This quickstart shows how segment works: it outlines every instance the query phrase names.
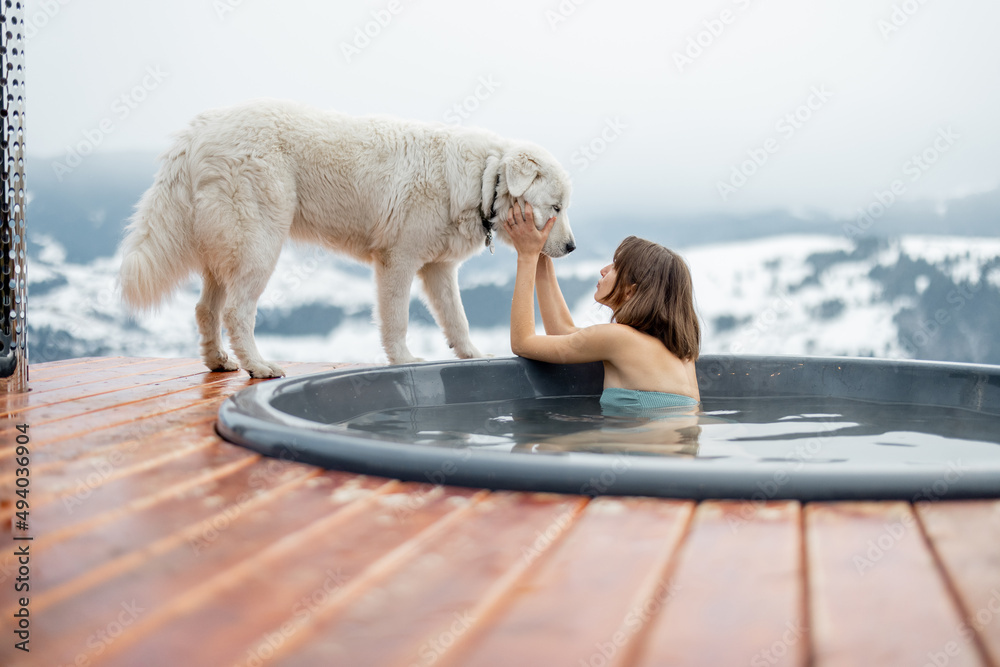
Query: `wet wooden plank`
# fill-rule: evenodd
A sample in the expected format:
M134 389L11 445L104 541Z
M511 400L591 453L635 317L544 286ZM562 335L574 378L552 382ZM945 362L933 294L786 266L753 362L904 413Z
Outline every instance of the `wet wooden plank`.
M71 468L100 467L103 460L116 467L143 457L147 448L170 435L180 442L190 435L210 432L217 418L219 406L219 401L203 401L150 417L142 417L127 424L120 424L72 438L50 441L33 452L32 462L33 470L47 483L51 480L68 475Z
M33 461L32 471L35 476L32 492L35 507L87 489L93 489L112 480L150 468L187 454L197 447L205 447L216 442L214 435L214 423L218 408L214 405L205 407L207 414L197 421L143 437L130 439L115 446L101 447L84 456L68 457L63 461L53 461L49 457L46 464L38 464ZM0 471L0 488L11 483L14 471ZM44 451L50 448L40 448Z
M43 534L35 541L36 584L43 592L36 600L39 609L119 575L128 569L140 567L153 556L185 544L195 553L208 551L220 532L226 530L235 517L248 511L267 511L266 504L322 473L320 469L286 464L272 459L265 459L220 478L212 479L175 495L166 503L127 513L87 531L56 541ZM334 486L351 485L356 476L348 473L330 472L325 474Z
M216 373L207 372L172 378L150 384L142 384L87 398L44 406L16 415L30 423L36 435L32 438L36 447L52 440L79 436L111 425L130 422L140 418L174 410L199 401L222 398L255 383L268 381L251 379L244 372ZM303 363L288 363L285 367L289 374L305 374L339 367L343 364ZM6 424L0 431L0 443L11 432L13 424ZM0 450L0 456L10 451L8 447Z
M119 369L110 369L71 377L73 382L64 382L60 378L49 383L32 382L27 404L10 407L11 399L7 396L0 396L0 416L4 416L12 412L19 412L22 418L29 418L32 412L43 406L65 402L78 401L89 397L186 376L207 374L208 372L203 365L181 360L154 360L154 362L136 364Z
M944 502L921 502L915 506L925 530L961 605L962 624L956 628L956 645L942 652L951 660L953 652L972 653L980 650L987 654L993 665L1000 665L1000 500L971 500Z
M39 428L31 427L33 435L32 443L37 452L50 442L81 437L110 428L122 428L132 431L132 437L140 437L145 431L144 419L166 414L194 405L212 402L216 410L224 397L249 385L247 381L236 379L213 383L160 397L154 397L101 410L81 413L51 424L45 424ZM0 455L7 453L0 449Z
M56 437L56 432L61 425L42 425L32 430L32 470L40 478L42 487L57 486L59 478L76 473L84 480L105 478L109 466L115 469L136 464L159 448L169 447L169 437L181 441L214 433L214 425L223 395L207 399L199 399L169 411L141 414L119 423L111 423L95 430L71 435L64 432ZM288 368L290 377L329 369L330 364L299 364ZM0 489L14 478L14 465L9 459L5 462L0 458ZM157 406L153 403L145 403L153 411Z
M209 479L169 498L167 503L143 507L133 512L118 512L112 520L78 533L36 533L32 545L32 562L34 567L32 607L37 613L56 602L85 590L134 567L139 567L151 557L186 542L196 553L207 549L220 530L224 530L234 516L252 509L317 474L317 469L268 459L223 476Z
M32 466L41 483L35 487L36 500L47 500L49 496L83 484L92 486L142 466L149 466L155 460L176 455L179 448L174 442L188 443L198 438L215 434L214 426L222 396L210 399L201 399L169 411L151 416L139 414L133 419L75 437L45 441L52 428L44 425L34 429L32 436L33 447ZM13 478L13 464L9 462L6 467L0 462L0 489ZM312 372L327 365L302 364L290 368L290 376ZM37 446L40 438L46 447ZM143 404L152 409L154 404Z
M334 531L319 521L295 542L261 554L255 567L244 567L240 577L231 576L194 591L160 609L141 630L152 633L130 646L123 644L108 665L117 665L232 664L265 656L269 663L273 661L272 651L293 640L311 620L339 604L354 600L375 586L381 576L413 558L423 544L441 539L446 532L458 529L486 491L399 484L392 493L372 498L365 510L338 524ZM396 501L420 493L427 500L413 512ZM198 645L190 645L183 640L194 632L205 636ZM266 609L254 604L261 599L269 600Z
M198 440L190 440L188 455L167 461L156 467L123 477L93 484L87 481L72 491L65 492L49 502L32 507L32 520L37 532L55 539L88 530L119 515L170 500L175 495L195 486L226 475L242 467L253 464L261 458L258 454L225 442L214 435L207 435Z
M544 552L552 545L539 543L537 538L562 518L575 515L587 500L580 497L494 492L475 505L458 525L413 549L398 567L353 587L349 581L341 595L316 610L305 626L289 636L269 663L277 665L384 664L411 664L414 656L433 649L436 662L443 659L442 642L432 649L425 643L442 631L452 632L456 623L462 626L459 635L472 625L487 622L509 594L511 589L537 562L526 556L526 551L537 547ZM332 540L325 548L334 550L346 573L354 573L362 563L342 545ZM265 632L251 646L259 651L268 637ZM409 503L409 499L400 497L395 503Z
M120 358L70 361L31 367L38 393L0 399L0 408L33 421L33 500L34 633L30 662L0 646L1 664L250 664L413 664L422 665L865 664L1000 665L1000 501L918 503L864 503L810 504L801 518L797 503L768 503L748 512L742 503L702 502L680 539L673 507L691 507L691 503L650 499L597 500L404 484L274 461L219 441L211 426L223 397L252 383L244 373L212 374L198 370L196 359L144 360ZM326 370L339 364L287 364L290 375ZM14 566L7 552L0 554L0 583L7 587ZM0 458L0 489L12 479L8 456ZM65 500L80 490L82 502L69 512ZM0 610L8 619L13 608L7 595Z
M281 580L291 578L291 573L269 569L266 556L272 550L293 549L308 542L317 531L328 531L336 535L338 521L351 519L372 502L371 495L390 490L396 483L360 477L344 492L338 494L333 478L320 476L318 484L299 484L265 506L237 513L204 549L196 550L184 542L167 551L151 555L142 566L128 569L113 578L44 608L44 620L34 637L40 651L31 655L36 664L69 664L80 654L87 660L103 659L117 646L125 649L133 636L146 636L143 628L155 623L157 616L193 591L243 579L254 571ZM96 647L87 641L95 632L117 622L119 626L114 643L102 643ZM189 612L199 607L196 600L192 606L182 606L179 612ZM203 629L196 635L199 641L210 639ZM258 597L253 606L258 609L268 601Z
M32 459L33 469L46 476L50 471L47 465L56 466L52 470L73 460L90 457L94 455L116 458L116 453L124 450L129 451L144 445L147 439L169 430L204 427L206 422L214 422L222 399L232 392L227 392L221 395L209 398L193 397L190 403L182 403L171 410L159 411L155 402L142 403L148 412L129 412L130 418L119 422L113 419L114 414L109 414L108 422L93 430L81 432L66 430L62 423L38 425L32 429L33 450ZM285 367L290 377L323 371L339 365L303 363ZM12 464L0 457L0 480L7 464L6 473L13 475ZM264 382L260 380L247 383Z
M162 501L172 493L220 474L226 474L239 467L253 463L259 455L225 442L206 429L204 434L188 433L183 443L174 446L172 451L130 467L83 462L81 474L74 477L49 479L38 475L32 485L32 523L52 534L58 534L66 530L84 530L95 521L105 520L97 517L103 513L120 511ZM9 521L15 508L11 505L0 507L0 521ZM4 484L11 485L10 478L5 478Z
M249 385L252 380L244 373L215 373L204 371L181 376L169 375L150 383L137 382L130 386L126 385L117 390L92 396L81 397L72 401L41 405L34 409L24 411L22 417L28 419L35 427L53 422L81 417L88 417L107 410L128 410L133 403L140 403L140 408L151 402L166 403L176 399L189 400L193 390L227 388L234 389ZM95 426L99 426L99 422L94 422Z
M976 651L963 651L948 656L961 621L960 614L930 551L910 505L902 502L850 503L810 503L805 510L814 660L818 667L865 664L880 665L925 665L941 658L950 667L984 665Z
M127 469L139 470L136 466L147 465L151 459L170 455L171 450L197 446L190 441L213 433L219 405L217 401L206 401L148 418L138 418L78 437L51 442L45 447L32 447L33 494L37 492L39 500L59 489L73 493L79 491L85 494L88 488L95 488L107 481L112 475L119 476ZM0 490L11 489L15 473L13 465L0 465ZM10 517L11 507L0 506L0 521Z
M197 475L199 467L207 464L203 457L173 465L181 454L216 446L212 453L214 465L228 466L230 462L252 456L248 451L225 444L214 433L214 422L220 400L230 393L212 383L208 391L216 393L207 397L204 386L193 387L198 393L177 392L170 407L157 400L140 401L103 411L95 419L102 415L112 424L86 432L79 439L63 432L60 451L82 452L85 458L74 465L44 469L45 462L53 460L40 445L65 423L45 424L31 428L33 463L41 462L43 468L35 468L36 480L33 486L33 518L55 532L65 529L72 514L78 520L86 520L90 515L77 509L108 511L108 507L128 504L128 498L116 494L132 483L127 479L107 490L105 484L139 472L139 483L151 484L151 492L159 492L170 484L158 473L166 472L173 475L173 479L188 473ZM0 463L0 487L7 498L14 478L14 460L9 456ZM289 374L294 375L328 369L330 364L288 364ZM96 442L116 441L128 444L117 448L86 451ZM155 435L164 424L164 414L171 423L180 424L181 431ZM0 509L0 521L9 521L14 505L5 503ZM223 383L236 382L238 388L259 380L232 380L222 379ZM173 445L175 436L184 442L180 447ZM92 496L105 499L103 503L90 501ZM164 469L155 469L159 463L165 464ZM178 416L169 413L186 410ZM198 422L184 423L197 417ZM79 426L83 418L73 421Z
M553 667L598 664L611 665L622 664L646 624L675 593L667 578L668 566L685 532L695 502L642 498L599 498L590 502L575 523L557 519L529 545L523 557L538 560L540 565L510 589L506 606L471 629L469 638L461 637L459 649L449 652L447 664L465 666L545 665ZM410 660L419 665L451 639L452 628L443 625L425 639Z
M137 363L143 363L151 359L146 357L82 357L42 363L30 363L29 384L35 380L46 380L56 377L62 377L110 368L116 368Z
M193 359L149 358L137 360L118 366L103 366L96 368L81 366L79 371L71 374L44 374L41 378L33 365L29 385L30 389L29 396L35 398L56 390L74 387L82 388L89 384L148 372L154 372L173 367L193 365ZM9 396L0 396L1 405ZM206 370L203 365L201 370Z
M211 379L199 381L193 386L176 389L172 393L160 395L153 393L143 398L134 397L129 390L119 391L122 403L106 405L89 409L81 405L74 407L74 403L61 403L54 406L45 406L21 421L29 425L34 450L39 451L51 442L76 438L115 427L135 428L143 419L180 409L209 400L218 401L255 381L230 377L223 380ZM11 433L15 422L9 422L0 432L0 442L7 443L6 437ZM41 419L42 414L50 410L59 410L61 414L49 414L50 420ZM0 448L0 460L13 449L8 446Z
M620 664L649 665L699 664L714 665L806 665L808 643L803 570L800 505L796 502L773 502L705 501L698 505L686 539L679 550L670 585L670 595L663 603L661 613L652 616L634 661Z
M72 365L89 364L127 359L126 357L109 356L101 357L91 357L77 357L48 361L40 361L32 360L31 367L32 374L63 368ZM130 358L133 359L148 359L146 358Z

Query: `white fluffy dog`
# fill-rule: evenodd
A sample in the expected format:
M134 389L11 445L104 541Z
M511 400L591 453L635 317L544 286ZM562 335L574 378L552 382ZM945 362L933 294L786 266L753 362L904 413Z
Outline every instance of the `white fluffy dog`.
M471 342L457 283L458 265L493 242L494 237L507 241L502 223L515 200L532 204L539 228L553 215L558 217L543 251L556 258L576 248L566 212L571 189L567 173L548 152L533 144L507 140L483 130L405 121L386 117L353 117L278 101L258 101L227 109L209 111L196 117L168 152L151 188L142 197L126 231L120 277L123 300L135 309L152 309L194 270L203 276L203 291L196 309L203 360L211 370L230 371L239 368L223 347L221 325L225 325L239 364L255 378L280 377L284 370L262 358L253 339L257 302L272 273L286 238L321 244L374 266L382 344L391 364L417 361L405 344L412 279L419 274L432 311L458 358L483 356Z

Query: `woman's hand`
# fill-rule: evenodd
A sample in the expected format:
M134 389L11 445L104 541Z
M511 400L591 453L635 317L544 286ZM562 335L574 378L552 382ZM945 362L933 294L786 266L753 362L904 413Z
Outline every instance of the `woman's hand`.
M556 219L555 216L549 219L541 230L536 229L532 207L526 202L523 214L519 205L516 201L508 214L505 225L511 240L519 256L527 256L532 257L540 255Z

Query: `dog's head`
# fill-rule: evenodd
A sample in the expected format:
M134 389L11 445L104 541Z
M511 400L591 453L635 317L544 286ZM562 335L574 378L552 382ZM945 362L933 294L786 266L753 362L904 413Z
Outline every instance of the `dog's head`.
M498 158L494 158L495 164L488 166L484 180L484 192L489 189L490 195L496 186L496 205L495 232L502 241L509 244L510 240L502 224L516 201L523 207L526 202L532 205L536 227L542 229L549 218L555 216L556 220L543 249L544 253L552 257L561 257L573 251L576 247L567 212L571 190L569 176L552 155L537 146L529 145L520 145L511 148ZM499 173L499 186L496 185L495 173L489 166L493 166Z

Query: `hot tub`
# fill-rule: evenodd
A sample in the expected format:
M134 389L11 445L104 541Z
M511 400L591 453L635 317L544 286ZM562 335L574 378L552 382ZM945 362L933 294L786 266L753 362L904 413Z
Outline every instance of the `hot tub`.
M1000 366L852 358L703 356L697 364L702 403L695 409L669 409L636 415L602 414L599 402L603 379L602 364L553 365L516 358L481 359L342 370L257 384L225 400L216 426L222 437L266 455L354 472L408 480L486 488L570 493L762 500L902 499L907 501L1000 496Z

